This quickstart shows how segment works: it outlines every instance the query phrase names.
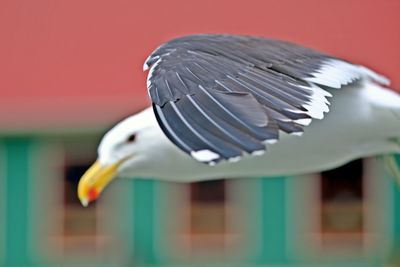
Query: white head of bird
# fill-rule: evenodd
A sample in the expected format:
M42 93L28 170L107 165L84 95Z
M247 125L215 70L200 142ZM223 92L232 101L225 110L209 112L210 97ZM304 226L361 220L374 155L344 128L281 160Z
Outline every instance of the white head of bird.
M98 148L98 158L94 164L89 168L79 181L78 190L78 196L83 206L87 206L89 202L94 201L111 181L118 176L122 176L132 168L140 170L140 166L144 164L154 157L154 151L152 145L157 146L160 138L160 129L157 123L152 109L149 108L141 112L125 119L116 125L109 131L103 137Z

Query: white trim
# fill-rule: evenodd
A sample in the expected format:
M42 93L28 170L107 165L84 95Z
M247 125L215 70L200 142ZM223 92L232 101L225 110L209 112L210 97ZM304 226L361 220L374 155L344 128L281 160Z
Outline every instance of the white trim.
M106 196L102 197L101 195L97 201L99 202L96 211L97 220L96 225L98 233L105 233L101 237L97 236L96 239L96 253L93 257L101 259L106 251L107 258L117 262L119 261L121 257L119 253L125 248L129 242L124 241L127 237L125 230L126 225L124 220L128 212L132 212L132 201L127 201L127 196L132 196L132 186L125 186L129 183L131 185L133 181L127 181L126 179L122 179L112 184L107 190ZM108 245L103 246L104 241L106 241ZM133 226L129 229L133 231ZM133 235L127 235L132 237Z
M159 187L160 199L159 211L168 211L161 214L161 219L164 223L164 228L159 230L162 234L159 239L160 241L160 250L165 254L164 257L174 260L178 258L182 255L187 255L186 251L181 251L187 247L187 245L179 241L177 235L173 235L172 233L178 233L182 231L181 229L186 232L189 225L189 215L186 201L189 196L188 190L186 188L187 184L181 183L175 183L171 184L169 183ZM178 216L179 216L178 221L182 223L177 224L175 223Z
M393 220L393 216L387 215L389 214L393 215L390 211L393 204L393 194L391 181L387 179L386 171L382 161L378 156L364 159L364 171L366 175L366 180L365 187L363 189L365 193L369 195L367 199L369 203L366 208L365 218L367 230L373 232L382 233L376 236L376 240L365 240L366 254L367 255L372 252L379 252L381 256L391 250L391 243L393 235L392 230Z
M307 175L292 177L287 180L287 186L288 210L287 208L288 216L288 231L287 238L291 238L290 242L288 242L288 249L289 255L293 258L304 260L310 260L310 255L314 255L317 251L316 244L310 241L309 234L312 230L317 228L316 220L312 220L318 212L317 207L310 207L309 203L316 203L317 187L316 183L317 175L313 174Z
M237 258L239 258L239 262L244 259L254 259L259 258L261 251L263 248L261 244L263 237L260 233L260 231L263 227L263 218L261 210L263 206L262 198L263 192L262 180L267 178L261 177L251 177L232 179L233 183L230 193L232 197L237 203L238 211L235 220L238 225L237 227L238 231L241 235L242 240L235 249L234 253L237 254Z
M29 191L31 191L30 196L29 210L31 211L32 225L35 229L32 240L40 240L43 242L30 244L33 251L32 255L47 259L59 259L63 257L63 247L53 243L56 234L63 231L62 224L63 206L61 202L63 193L62 188L63 177L61 175L64 162L64 152L60 143L54 142L40 142L35 144L30 156L31 160L31 178L33 182L30 183ZM45 238L34 238L40 236Z

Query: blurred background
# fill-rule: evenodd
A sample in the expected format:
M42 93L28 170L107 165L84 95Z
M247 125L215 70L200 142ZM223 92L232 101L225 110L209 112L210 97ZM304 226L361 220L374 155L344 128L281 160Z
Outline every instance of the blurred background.
M390 77L394 90L400 90L400 0L340 0L330 1L308 0L197 1L69 0L0 0L0 266L273 266L400 266L400 190L379 158L360 159L335 170L298 177L258 177L187 184L162 183L156 180L121 179L113 183L96 203L88 208L82 208L76 196L77 183L81 175L96 158L96 147L103 133L119 120L149 105L142 66L149 53L162 43L178 36L197 33L228 33L265 36L299 43L369 67Z

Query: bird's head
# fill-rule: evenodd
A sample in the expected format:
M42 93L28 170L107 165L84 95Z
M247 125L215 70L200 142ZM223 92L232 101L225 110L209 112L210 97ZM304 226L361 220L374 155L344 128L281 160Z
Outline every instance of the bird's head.
M123 173L126 168L149 157L148 150L148 143L152 141L155 122L153 111L149 108L120 122L104 135L98 148L98 158L95 162L85 173L80 180L78 186L78 196L83 206L87 206L92 201L98 198L98 197L108 184Z

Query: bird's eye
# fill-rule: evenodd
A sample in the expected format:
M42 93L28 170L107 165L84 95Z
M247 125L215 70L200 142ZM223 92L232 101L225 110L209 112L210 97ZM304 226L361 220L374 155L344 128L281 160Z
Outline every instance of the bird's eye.
M136 134L131 134L131 136L130 134L126 140L126 143L130 143L134 142L136 138Z

